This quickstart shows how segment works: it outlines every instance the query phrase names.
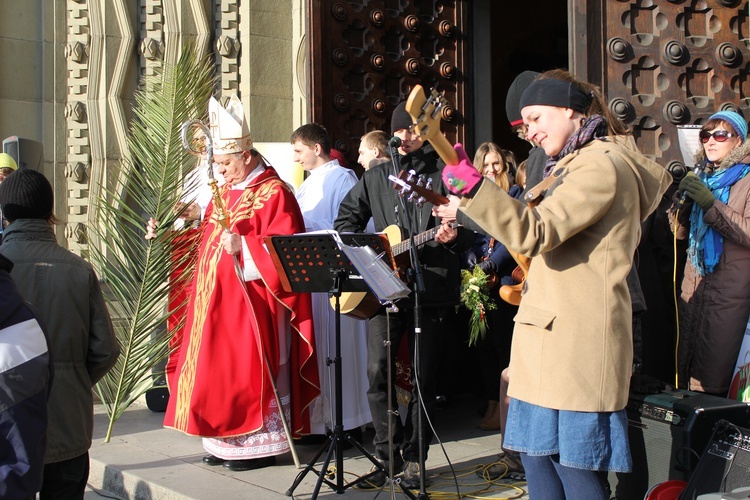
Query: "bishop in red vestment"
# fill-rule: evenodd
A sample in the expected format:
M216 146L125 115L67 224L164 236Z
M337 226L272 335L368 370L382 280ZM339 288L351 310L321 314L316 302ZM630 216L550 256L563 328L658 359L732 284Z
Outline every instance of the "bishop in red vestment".
M187 311L187 319L179 347L172 354L166 375L170 394L164 425L203 438L204 447L209 454L203 461L211 466L222 464L231 470L247 470L274 464L276 456L289 450L289 438L284 431L270 379L265 364L268 359L293 438L309 433L309 406L319 393L319 388L310 295L285 292L264 243L265 236L293 234L304 231L304 222L293 192L271 167L265 164L242 129L234 133L213 129L215 115L211 112L216 165L227 182L220 188L222 203L229 220L229 231L225 231L217 219L217 209L211 202L201 228L202 236ZM237 98L234 111L234 120L241 112L241 104ZM225 111L212 99L213 110Z

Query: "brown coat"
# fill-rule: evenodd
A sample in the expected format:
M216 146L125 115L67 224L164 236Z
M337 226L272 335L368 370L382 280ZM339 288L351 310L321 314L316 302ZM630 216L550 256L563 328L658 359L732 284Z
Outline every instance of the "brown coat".
M704 222L719 232L724 238L722 255L713 272L700 277L689 259L686 264L679 303L680 339L678 354L679 379L681 387L723 395L727 393L750 313L750 174L732 186L727 204L715 200L712 207L704 214ZM719 168L727 168L737 163L750 163L750 142L732 151L725 159ZM683 225L678 232L678 239L686 238L690 227ZM691 205L686 205L684 209L686 215Z
M473 199L463 198L459 208L489 233L511 249L533 258L515 323L510 368L510 396L536 405L555 409L579 411L618 411L626 406L632 361L632 323L631 302L626 281L640 236L640 223L654 210L671 181L669 174L657 164L641 155L632 141L620 138L595 140L562 159L554 170L566 169L536 208L531 208L508 196L491 183L483 183Z

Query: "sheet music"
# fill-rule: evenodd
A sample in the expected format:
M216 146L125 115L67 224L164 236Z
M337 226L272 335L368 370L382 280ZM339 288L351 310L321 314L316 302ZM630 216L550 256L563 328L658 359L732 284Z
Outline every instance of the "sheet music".
M368 246L356 247L342 244L341 248L355 267L361 274L368 286L381 302L394 301L398 299L407 297L411 290L399 279L396 272L392 269Z

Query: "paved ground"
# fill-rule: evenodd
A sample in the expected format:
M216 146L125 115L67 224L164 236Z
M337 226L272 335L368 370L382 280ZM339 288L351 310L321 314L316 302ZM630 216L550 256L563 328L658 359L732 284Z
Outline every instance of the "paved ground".
M96 410L94 441L91 451L91 472L86 500L105 498L156 500L187 499L221 499L250 498L254 500L285 498L301 470L296 468L290 454L279 457L277 466L255 471L232 472L220 467L207 467L200 461L204 453L200 440L161 427L163 414L153 413L143 405L135 405L125 413L115 425L110 443L103 443L107 419L101 407ZM433 443L426 466L431 485L426 489L430 498L458 499L457 488L461 495L492 498L527 498L524 483L510 478L489 483L476 476L475 471L495 460L498 452L499 434L476 429L478 401L473 395L464 395L453 400L450 408L437 412L434 426L442 443ZM350 449L343 452L344 484L367 472L372 464L357 449ZM342 492L349 498L407 498L395 485L393 494L388 487L381 491L361 491L351 487ZM308 472L293 492L293 497L301 499L312 498L318 478L316 473ZM297 445L297 451L302 467L306 465L320 448L320 444ZM322 483L318 497L330 497L338 494L332 487ZM367 429L362 440L365 448L371 451L372 433ZM332 481L335 487L338 481L336 476ZM317 471L325 455L318 462Z

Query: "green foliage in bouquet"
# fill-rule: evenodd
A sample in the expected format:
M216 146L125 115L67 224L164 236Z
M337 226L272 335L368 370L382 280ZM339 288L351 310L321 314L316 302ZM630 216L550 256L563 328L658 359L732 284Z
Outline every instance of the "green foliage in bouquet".
M469 346L474 345L480 337L484 338L487 328L487 315L488 311L496 309L498 304L489 297L488 283L489 277L479 266L474 266L473 270L461 270L461 290L460 299L462 303L471 313L469 324Z

